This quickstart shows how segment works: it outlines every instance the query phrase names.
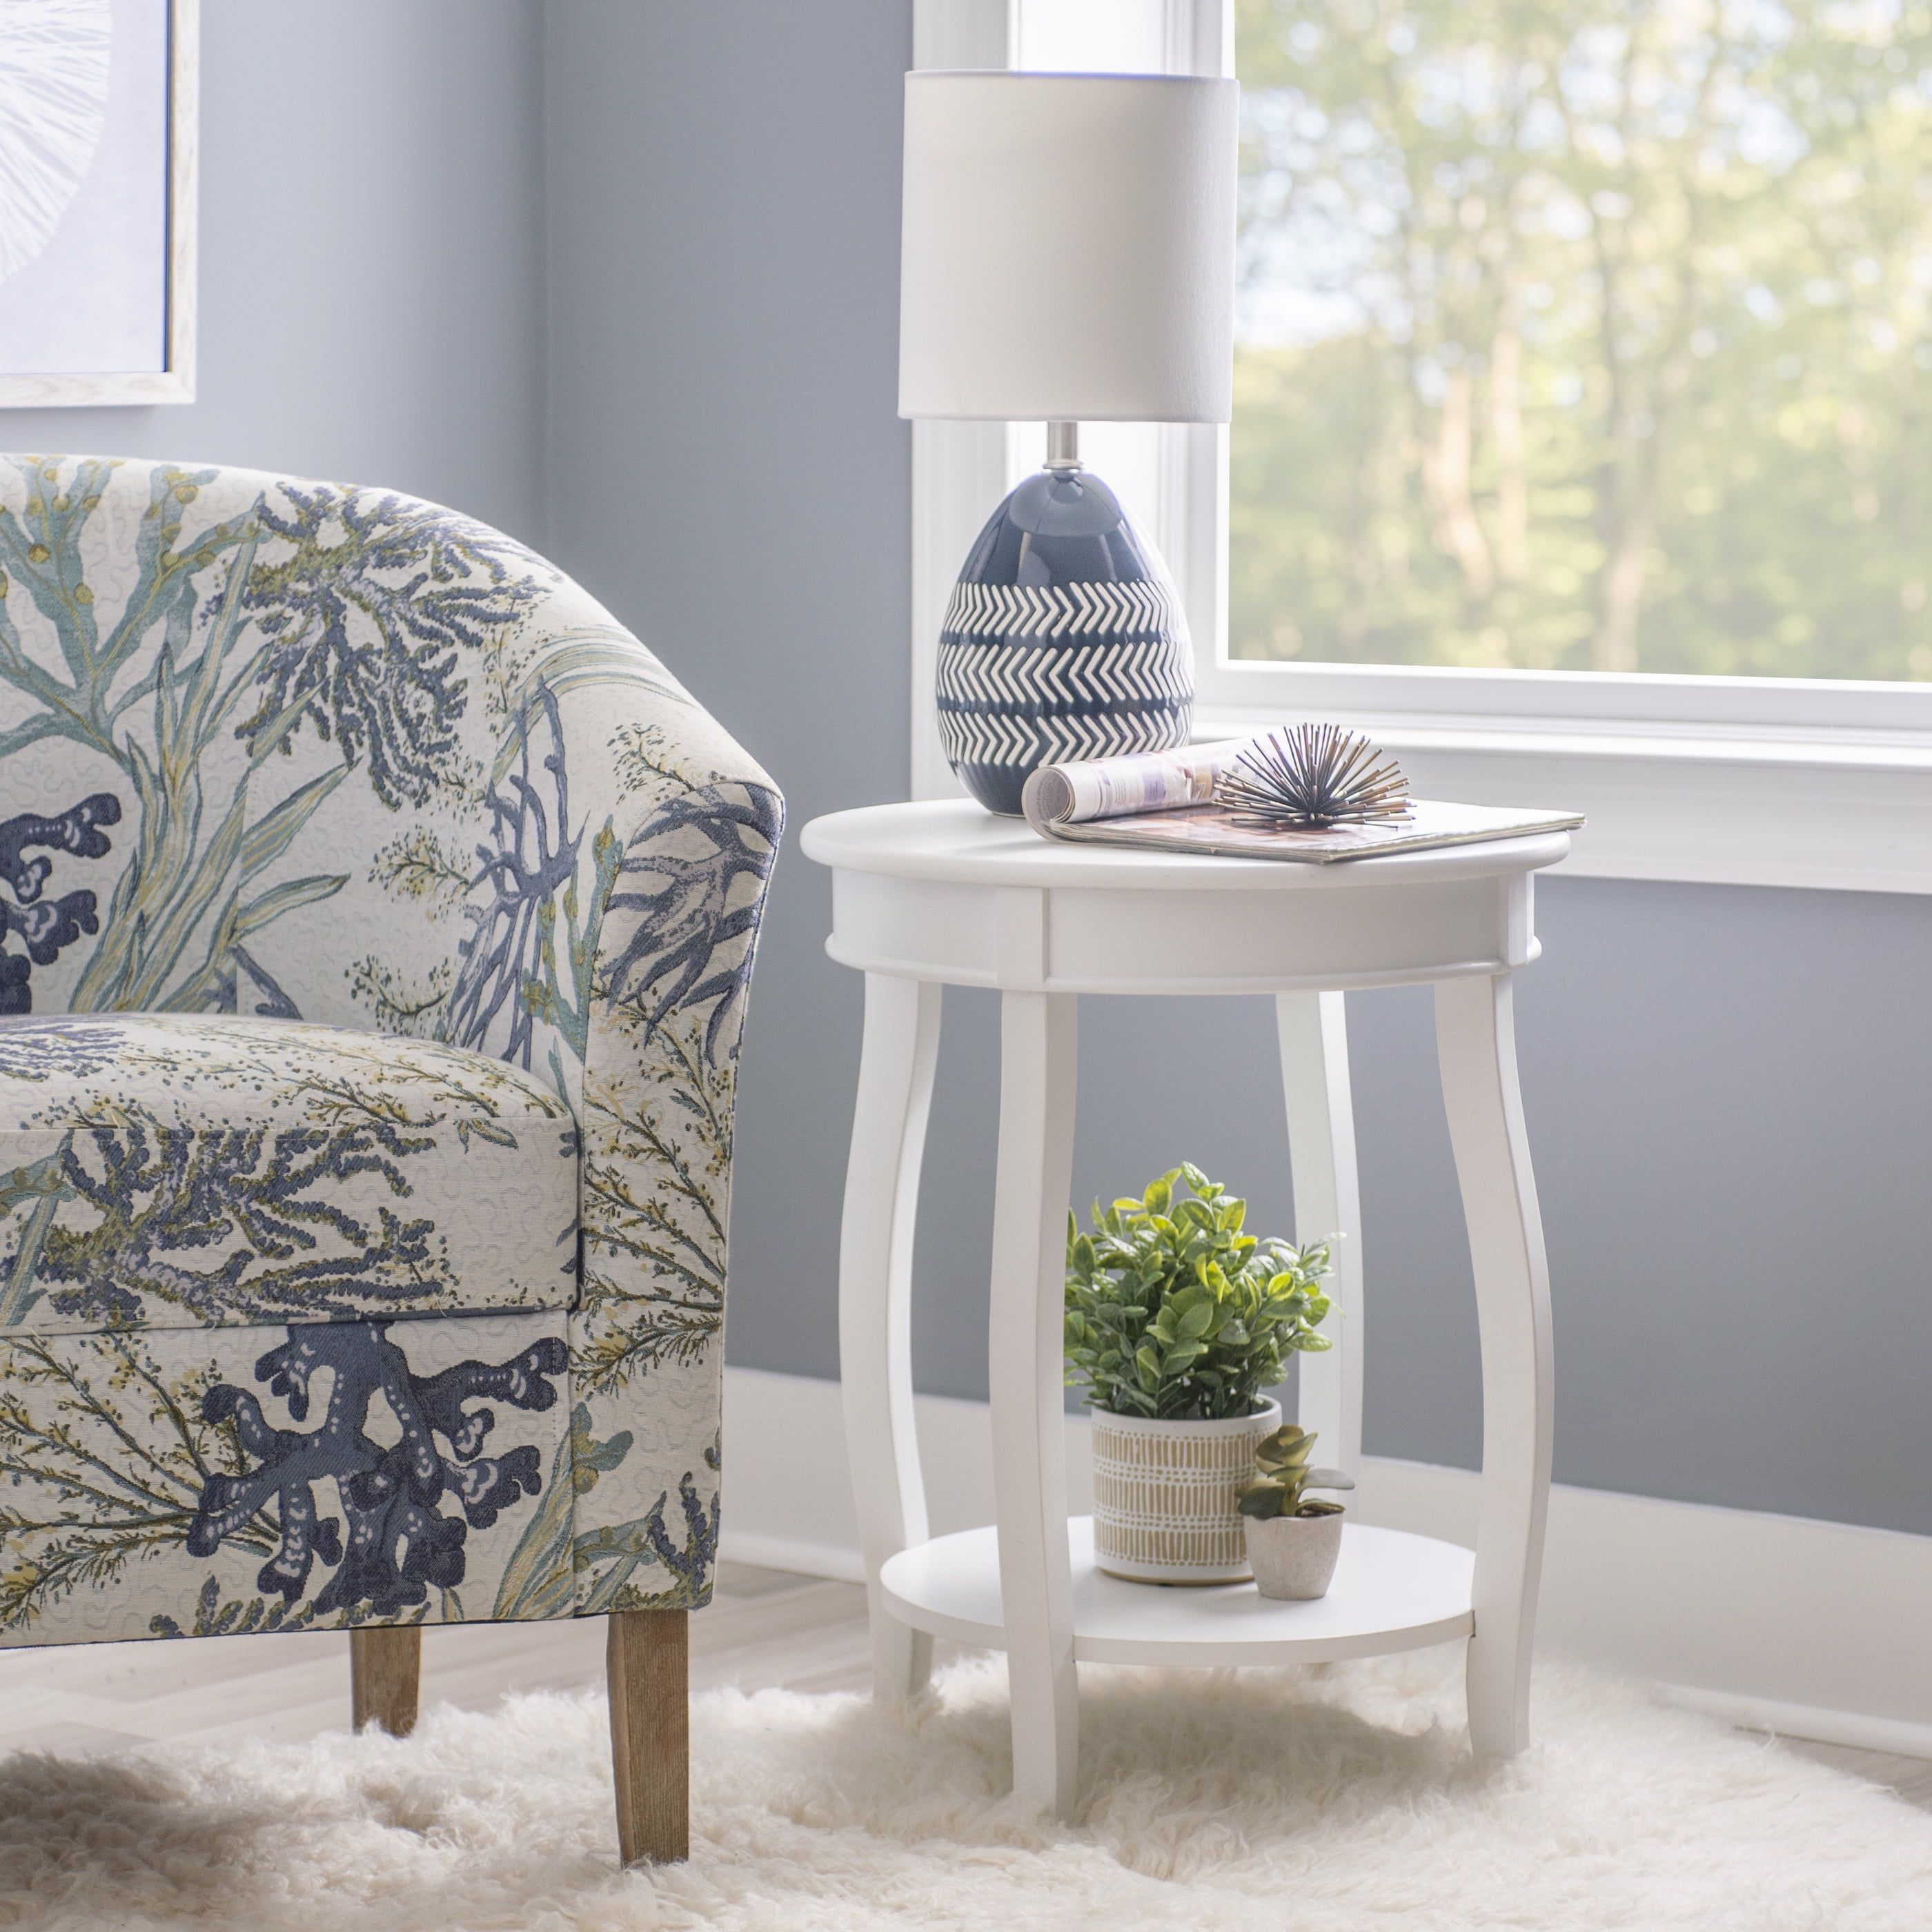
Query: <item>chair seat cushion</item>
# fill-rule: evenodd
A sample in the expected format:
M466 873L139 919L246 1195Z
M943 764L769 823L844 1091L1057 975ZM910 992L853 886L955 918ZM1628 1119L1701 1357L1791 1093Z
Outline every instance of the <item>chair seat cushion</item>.
M568 1306L574 1298L578 1168L576 1127L565 1103L530 1074L473 1052L434 1042L274 1019L106 1012L0 1021L0 1331L187 1328Z

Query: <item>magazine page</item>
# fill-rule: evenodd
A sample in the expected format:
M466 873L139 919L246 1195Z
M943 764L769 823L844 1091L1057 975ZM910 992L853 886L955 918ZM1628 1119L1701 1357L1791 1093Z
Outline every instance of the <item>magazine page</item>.
M1412 799L1404 817L1366 824L1342 824L1318 830L1268 825L1245 812L1214 802L1215 781L1251 740L1234 740L1163 752L1046 766L1030 776L1022 794L1022 811L1036 834L1059 841L1322 864L1373 856L1574 829L1585 822L1580 814L1556 809L1484 806Z
M1221 856L1323 864L1390 854L1574 829L1584 823L1581 814L1538 809L1478 806L1416 799L1405 819L1312 830L1258 826L1245 814L1213 802L1100 821L1052 824L1043 828L1047 836L1067 842Z

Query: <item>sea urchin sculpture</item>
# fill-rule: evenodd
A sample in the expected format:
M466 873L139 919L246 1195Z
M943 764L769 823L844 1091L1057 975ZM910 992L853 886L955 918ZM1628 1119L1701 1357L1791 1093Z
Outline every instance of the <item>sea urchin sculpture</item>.
M1404 818L1408 812L1408 782L1395 760L1361 735L1331 724L1304 724L1263 735L1242 750L1216 783L1215 801L1240 812L1256 826L1318 830L1342 824L1364 824Z

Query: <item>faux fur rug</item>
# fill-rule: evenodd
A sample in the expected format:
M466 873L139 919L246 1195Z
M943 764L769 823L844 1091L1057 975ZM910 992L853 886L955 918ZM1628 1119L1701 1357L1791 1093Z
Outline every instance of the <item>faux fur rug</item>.
M603 1706L592 1697L519 1697L489 1715L437 1709L411 1741L332 1735L302 1745L154 1752L103 1761L17 1757L0 1766L0 1924L52 1931L231 1927L252 1932L425 1932L705 1927L860 1932L886 1927L1323 1932L1924 1932L1932 1925L1932 1818L1879 1790L1577 1670L1546 1669L1538 1682L1538 1745L1518 1763L1485 1774L1466 1759L1452 1652L1298 1673L1084 1671L1084 1815L1076 1826L1041 1824L1001 1796L1007 1768L1003 1680L996 1663L956 1668L922 1708L894 1720L855 1696L710 1693L695 1714L695 1855L686 1868L622 1874L616 1868Z

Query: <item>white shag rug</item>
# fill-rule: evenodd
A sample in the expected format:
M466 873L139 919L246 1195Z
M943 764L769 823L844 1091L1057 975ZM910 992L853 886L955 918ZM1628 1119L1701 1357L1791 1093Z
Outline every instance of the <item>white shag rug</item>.
M520 1696L487 1715L438 1708L410 1741L334 1734L299 1745L166 1750L94 1761L23 1756L0 1763L0 1925L48 1932L245 1928L248 1932L629 1932L644 1927L862 1932L885 1928L1292 1932L1926 1932L1932 1925L1932 1819L1885 1792L1579 1670L1546 1667L1537 1682L1538 1745L1515 1764L1484 1772L1466 1756L1455 1652L1294 1672L1083 1670L1083 1815L1064 1827L1023 1815L1008 1796L1004 1679L997 1661L956 1667L921 1707L897 1720L852 1696L708 1693L694 1712L694 1856L686 1867L621 1874L616 1866L603 1704L594 1696Z

